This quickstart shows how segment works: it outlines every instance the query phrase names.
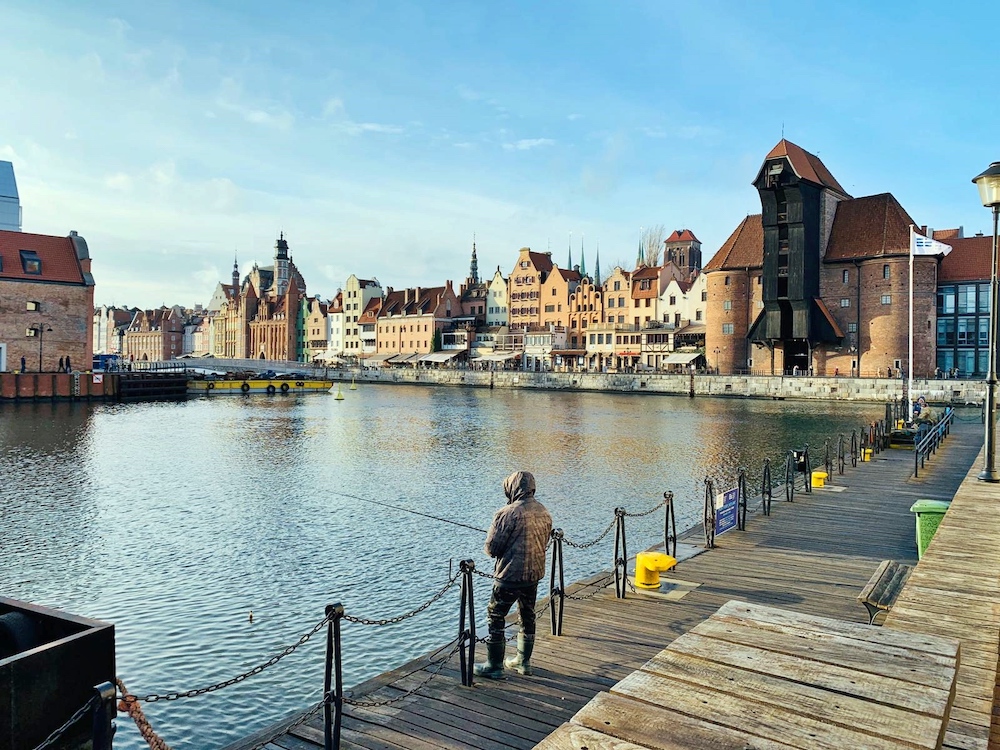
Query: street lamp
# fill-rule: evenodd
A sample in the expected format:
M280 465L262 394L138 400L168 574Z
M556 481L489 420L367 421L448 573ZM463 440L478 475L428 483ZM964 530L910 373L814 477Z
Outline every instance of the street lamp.
M38 372L42 372L42 362L43 332L52 332L52 328L39 323L27 330L31 332L29 335L38 337L39 344L38 367Z
M979 190L981 201L985 207L992 208L993 214L993 225L990 320L986 409L985 442L985 468L978 476L979 480L990 482L1000 482L1000 474L996 469L995 450L997 407L997 373L996 364L998 333L998 307L1000 307L1000 285L998 285L998 219L1000 219L1000 162L993 162L988 169L973 179Z

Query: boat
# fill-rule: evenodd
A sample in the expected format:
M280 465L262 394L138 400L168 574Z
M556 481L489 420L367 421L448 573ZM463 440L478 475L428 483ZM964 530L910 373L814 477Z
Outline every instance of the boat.
M318 392L329 392L334 381L315 378L296 379L284 378L239 378L235 379L193 379L188 381L188 395L234 395L258 393L273 394L296 394Z

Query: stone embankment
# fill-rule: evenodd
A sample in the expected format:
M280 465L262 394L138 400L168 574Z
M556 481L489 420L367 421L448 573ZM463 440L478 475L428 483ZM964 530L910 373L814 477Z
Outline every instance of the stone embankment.
M361 381L388 383L500 388L644 393L689 396L709 396L772 399L834 400L884 402L901 398L905 383L901 379L791 376L765 376L639 373L631 374L503 371L383 369L331 373L334 379L349 380L354 377ZM922 379L914 381L914 396L923 395L930 403L980 404L985 397L985 382L951 379Z

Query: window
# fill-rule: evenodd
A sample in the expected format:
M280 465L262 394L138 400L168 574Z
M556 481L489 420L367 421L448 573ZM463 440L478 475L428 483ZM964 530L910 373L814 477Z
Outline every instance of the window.
M976 285L960 285L958 288L957 301L957 312L962 313L973 313L977 311L976 302Z
M614 282L613 289L615 291L620 291L620 281L615 280L617 281Z
M613 298L608 298L608 307L610 308L614 308L615 306L615 299Z
M950 314L955 312L955 293L953 289L949 289L938 292L937 299L938 314Z
M625 297L619 296L618 299L618 307L622 308L625 307L624 298Z
M849 282L849 271L847 270L843 270L842 275L842 280L844 284L850 283Z
M669 298L669 303L671 306L676 305L676 296L672 294Z
M26 304L26 311L40 311L40 303L37 301L32 301L28 300Z
M707 291L702 291L701 294L701 301L703 302L707 301Z
M650 300L648 297L645 301L645 307L650 307Z
M848 323L847 329L849 334L850 333L856 333L858 327L856 322L850 322L852 323Z
M697 321L701 321L702 319L702 312L699 308L699 310L696 310L695 319Z
M529 262L525 260L526 261L521 261L519 265L520 268L524 269L529 267Z
M841 298L840 301L840 307L843 308L849 308L850 306L850 299L848 298Z
M731 311L732 307L732 301L727 299L728 300L724 300L723 305L723 309L726 311Z
M886 294L881 296L881 304L886 305L892 304L891 303L891 296L890 294Z
M545 308L545 312L547 313L551 313L555 312L555 306L553 305L546 305Z
M727 276L725 276L724 283L726 286L730 285L730 278L727 274Z
M556 288L554 286L551 291L552 291L552 296L556 296L557 292Z
M890 279L890 268L889 264L884 264L883 267L883 278L886 279Z
M723 335L732 335L734 332L734 324L730 323L726 323L722 325L722 331Z
M23 271L26 274L40 275L42 273L41 260L35 251L31 250L21 250L20 255Z

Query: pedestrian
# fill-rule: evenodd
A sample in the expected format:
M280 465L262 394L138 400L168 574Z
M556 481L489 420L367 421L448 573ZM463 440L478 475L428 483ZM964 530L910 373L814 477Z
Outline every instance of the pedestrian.
M62 372L66 371L64 369L64 358L60 356L58 363L58 372L62 373Z
M26 371L26 360L24 356L23 355L20 359L20 372L23 373Z
M530 659L535 639L535 606L538 583L544 576L546 567L546 550L552 527L551 516L544 506L535 499L535 480L530 472L518 471L505 478L504 486L507 504L496 513L486 538L485 552L495 560L495 580L487 610L489 635L486 644L487 662L475 665L474 674L491 679L505 679L504 666L526 675L531 675ZM505 618L515 602L518 606L520 625L517 641L517 655L504 660L505 644Z
M70 357L67 355L65 358L65 371L67 372L71 372L72 370L70 362Z

